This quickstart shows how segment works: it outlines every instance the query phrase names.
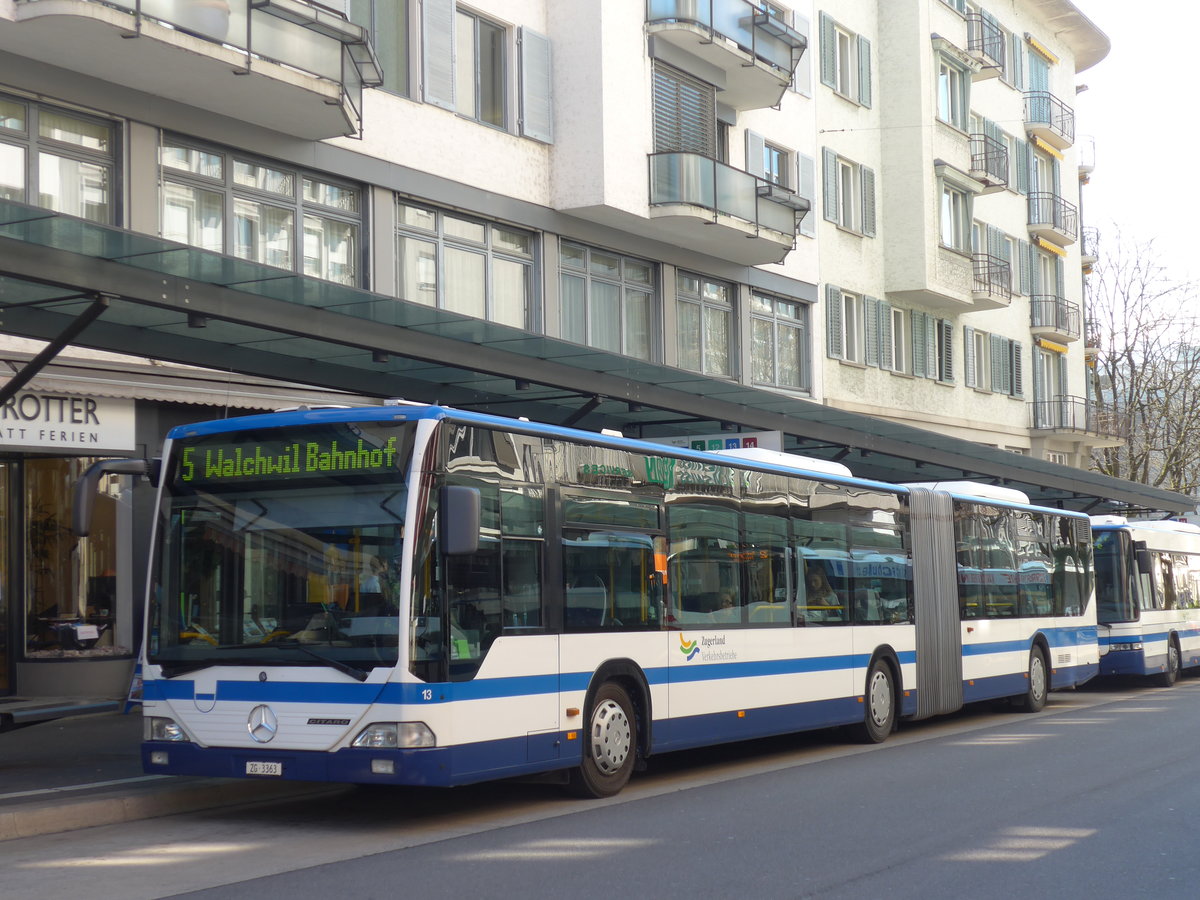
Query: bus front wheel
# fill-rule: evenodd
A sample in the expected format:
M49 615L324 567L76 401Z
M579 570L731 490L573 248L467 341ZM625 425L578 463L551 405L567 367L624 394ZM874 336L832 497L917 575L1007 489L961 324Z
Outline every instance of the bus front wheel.
M1181 669L1181 656L1179 647L1173 635L1168 641L1166 664L1166 670L1157 676L1158 684L1164 687L1171 687L1178 679Z
M610 797L619 792L629 780L635 763L637 742L636 719L629 696L622 686L614 682L606 682L597 690L590 707L582 763L572 774L570 784L572 791L580 796L596 798Z
M1048 690L1048 670L1044 650L1035 644L1030 653L1026 693L1015 698L1017 707L1023 711L1034 713L1041 711L1046 705Z
M895 694L891 667L883 659L875 659L867 675L864 699L864 722L855 728L856 735L863 743L882 743L895 727L896 715Z

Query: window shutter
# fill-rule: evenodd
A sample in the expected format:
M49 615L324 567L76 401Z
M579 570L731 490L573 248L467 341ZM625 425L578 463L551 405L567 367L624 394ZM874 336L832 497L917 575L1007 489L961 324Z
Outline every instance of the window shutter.
M1000 242L1003 233L996 227L990 224L986 226L987 230L987 254L997 258L1001 257Z
M953 324L948 320L937 320L937 339L939 343L940 357L940 364L938 374L939 380L946 382L954 382L954 365L952 339L953 335Z
M798 177L799 195L810 202L810 209L804 216L799 225L800 234L810 237L815 237L816 233L815 219L817 200L815 193L815 161L813 157L798 153L797 157L798 165Z
M808 18L797 12L794 15L793 29L804 37L806 44L806 48L794 72L792 87L798 92L808 97L812 97L811 34L811 24Z
M822 152L823 162L823 214L825 219L834 222L839 221L838 186L838 167L836 153L829 148L823 148Z
M1043 361L1040 356L1047 351L1039 351L1035 349L1034 371L1034 397L1035 401L1043 401L1051 399L1047 393L1047 386L1045 383L1045 377Z
M964 382L967 387L978 387L977 380L977 363L974 338L975 329L965 325L963 329L964 353Z
M911 314L911 322L913 369L913 375L920 377L927 377L927 364L926 323L928 319L927 314L913 310Z
M716 126L715 87L661 63L656 63L654 69L654 139L656 152L689 152L715 158Z
M836 90L836 45L837 37L834 20L822 11L819 18L820 38L820 77L822 83Z
M865 166L860 166L861 195L862 205L862 232L865 236L874 237L876 233L875 175L872 169Z
M425 102L450 110L456 109L455 86L455 27L456 5L455 0L424 0L422 16L422 53L423 95Z
M842 322L842 297L840 289L833 285L826 285L826 292L827 356L840 360L845 358Z
M1056 256L1054 260L1056 283L1056 297L1061 299L1065 297L1065 277L1064 262L1062 258Z
M883 301L878 301L878 320L879 366L886 370L894 370L895 364L893 349L893 309L891 305Z
M745 133L746 148L745 171L760 178L765 178L766 174L764 163L765 140L763 136L747 129Z
M993 333L990 337L990 367L991 389L998 392L1009 393L1010 389L1006 378L1005 371L1008 361L1009 349L1007 340Z
M1030 191L1030 164L1027 141L1016 140L1016 190L1023 195L1028 195Z
M520 101L521 113L519 127L521 135L546 143L553 143L551 43L547 37L522 26L519 33L520 63Z
M878 366L880 357L879 348L879 332L880 300L868 296L863 298L864 314L864 361L865 365Z
M1023 382L1022 353L1022 345L1014 340L1012 343L1012 395L1015 397L1024 397Z
M858 73L859 77L858 86L859 102L865 107L870 108L872 104L871 59L871 45L869 39L860 35L857 39Z
M1030 275L1030 295L1037 295L1043 294L1046 286L1042 284L1040 257L1039 252L1033 244L1029 244L1030 251L1029 255Z
M1012 52L1011 71L1013 86L1019 90L1023 90L1024 86L1024 72L1023 49L1020 40L1014 35L1011 39Z
M1024 295L1032 294L1031 283L1031 254L1032 246L1030 242L1020 239L1018 247L1019 285L1019 292Z

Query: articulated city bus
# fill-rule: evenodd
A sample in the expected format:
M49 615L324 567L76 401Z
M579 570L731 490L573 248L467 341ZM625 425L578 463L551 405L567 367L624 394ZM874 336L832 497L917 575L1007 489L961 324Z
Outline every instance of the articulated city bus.
M160 482L143 655L146 771L153 773L403 784L451 785L554 772L582 795L611 796L654 753L809 729L847 725L867 741L883 741L899 721L948 713L971 701L1005 698L1026 709L1040 710L1049 690L1081 684L1098 671L1089 520L1078 514L1034 506L1018 493L963 484L906 487L857 479L843 466L770 451L704 452L431 406L393 405L378 408L302 410L180 426L169 434L161 465L145 465Z
M1182 669L1200 666L1200 526L1174 521L1129 520L1118 515L1092 518L1097 582L1097 611L1102 674L1153 676L1165 687L1176 682Z

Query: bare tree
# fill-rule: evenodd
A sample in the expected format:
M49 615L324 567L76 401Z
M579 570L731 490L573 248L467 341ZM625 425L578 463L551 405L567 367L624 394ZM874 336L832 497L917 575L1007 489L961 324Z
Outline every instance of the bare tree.
M1093 451L1093 468L1102 473L1192 495L1200 490L1200 337L1196 329L1197 284L1172 279L1150 242L1129 241L1115 228L1099 248L1096 272L1088 277L1089 321L1099 351L1091 374L1094 397L1130 421L1130 436L1126 446Z

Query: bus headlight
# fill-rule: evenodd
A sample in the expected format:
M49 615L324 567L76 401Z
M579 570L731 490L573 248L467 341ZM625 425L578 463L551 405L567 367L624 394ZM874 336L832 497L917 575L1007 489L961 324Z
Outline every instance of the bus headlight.
M352 747L384 749L401 749L430 748L436 746L436 738L430 728L423 722L382 722L372 724L363 729L352 742Z
M164 717L146 717L144 721L144 740L149 741L184 742L189 741L189 737L180 725L172 719Z
M1109 650L1120 651L1140 651L1144 649L1144 643L1140 642L1131 642L1109 643Z

